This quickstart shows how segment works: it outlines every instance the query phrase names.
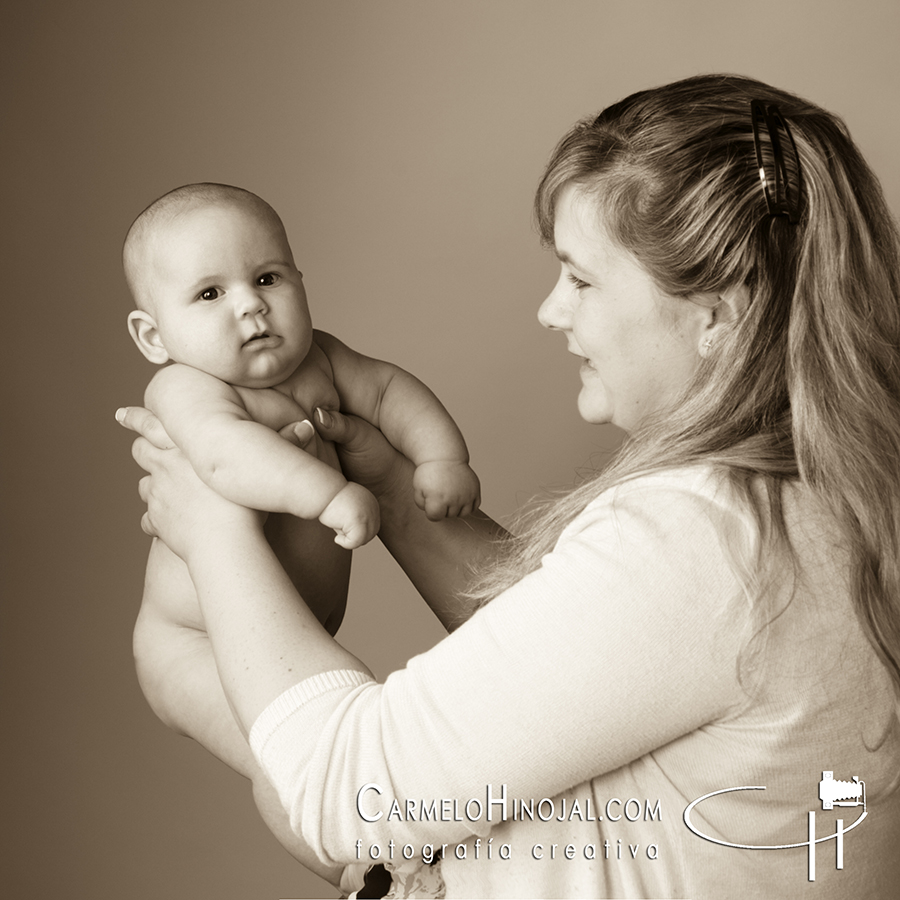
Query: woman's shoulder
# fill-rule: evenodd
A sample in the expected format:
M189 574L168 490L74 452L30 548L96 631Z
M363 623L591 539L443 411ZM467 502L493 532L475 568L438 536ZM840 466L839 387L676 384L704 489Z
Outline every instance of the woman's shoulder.
M686 525L695 518L706 520L718 528L727 523L730 528L738 527L755 534L759 529L760 492L749 487L743 488L732 480L726 471L713 465L699 465L661 470L636 475L615 484L594 498L573 522L574 530L582 530L593 523L615 517L620 519L628 517L644 522L661 524L668 521L675 525Z

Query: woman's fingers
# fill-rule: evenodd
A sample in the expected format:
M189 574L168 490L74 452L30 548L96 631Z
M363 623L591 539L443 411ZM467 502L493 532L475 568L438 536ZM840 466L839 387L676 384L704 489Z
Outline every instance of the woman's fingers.
M161 457L165 450L159 448L146 438L140 436L132 443L132 456L139 466L146 471L152 471L154 465Z
M309 419L305 419L301 421L292 423L279 430L279 435L289 442L303 449L314 439L315 433L315 429Z
M344 445L353 443L360 435L359 421L356 417L344 415L336 411L317 408L315 414L317 431L323 439Z
M348 480L364 485L379 496L402 482L406 490L408 461L388 441L378 428L361 418L319 408L316 412L314 421L318 435L325 440L335 442L343 471Z
M116 411L116 419L121 425L139 434L156 447L162 450L171 449L175 446L171 439L166 432L158 418L148 409L141 407L125 407Z
M143 477L139 480L138 489L139 495L142 501L146 502L148 501L150 486L150 476L148 475Z

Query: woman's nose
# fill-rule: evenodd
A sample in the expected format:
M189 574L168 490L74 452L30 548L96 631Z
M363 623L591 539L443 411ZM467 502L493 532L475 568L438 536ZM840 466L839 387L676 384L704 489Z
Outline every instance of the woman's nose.
M564 330L569 327L571 319L571 309L565 288L564 278L562 274L554 288L541 305L538 311L538 320L543 327L553 330Z

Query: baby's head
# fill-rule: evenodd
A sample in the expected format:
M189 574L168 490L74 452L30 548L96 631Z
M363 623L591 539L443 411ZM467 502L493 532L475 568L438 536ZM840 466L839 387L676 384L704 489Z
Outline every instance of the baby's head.
M128 317L128 328L139 349L151 362L162 364L171 360L193 366L233 385L256 388L273 386L285 380L304 359L312 342L312 327L301 276L296 267L282 222L273 209L258 196L233 186L205 183L179 187L152 203L133 223L124 242L123 258L126 278L137 308Z

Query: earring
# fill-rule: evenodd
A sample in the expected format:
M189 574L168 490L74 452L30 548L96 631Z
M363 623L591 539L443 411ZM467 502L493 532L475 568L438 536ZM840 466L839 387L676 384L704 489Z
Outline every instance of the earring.
M707 355L711 352L713 341L711 337L705 340L701 346L702 350L703 350L705 355Z

